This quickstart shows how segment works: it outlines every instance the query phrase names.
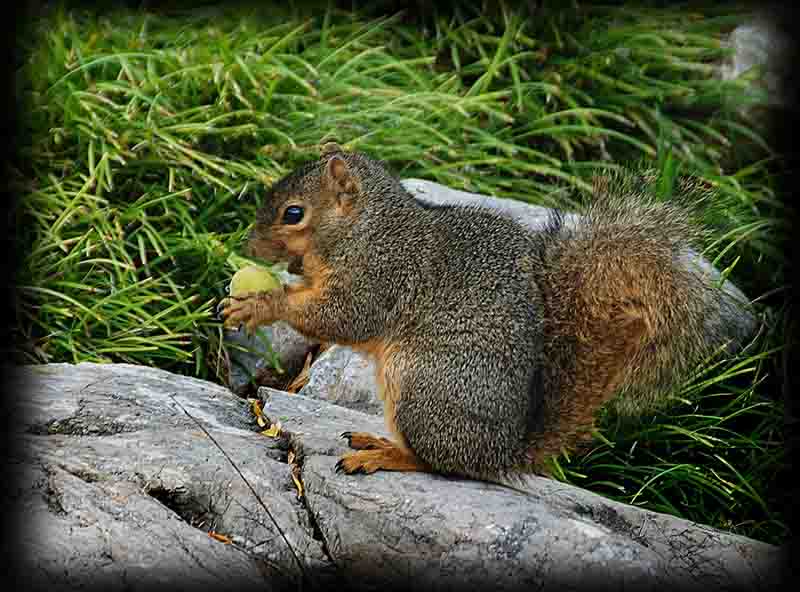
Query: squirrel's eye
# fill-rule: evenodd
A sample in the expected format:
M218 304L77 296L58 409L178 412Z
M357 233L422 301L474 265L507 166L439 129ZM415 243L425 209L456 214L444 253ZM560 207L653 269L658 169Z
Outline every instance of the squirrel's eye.
M282 222L285 224L291 225L299 223L303 219L304 213L304 209L299 206L288 206L284 212Z

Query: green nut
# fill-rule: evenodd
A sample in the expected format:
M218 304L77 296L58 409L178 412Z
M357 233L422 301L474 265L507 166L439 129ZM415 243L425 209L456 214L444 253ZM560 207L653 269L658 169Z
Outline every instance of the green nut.
M230 285L230 296L239 296L253 292L265 292L270 291L280 286L279 280L266 268L254 265L249 265L237 271L232 278Z

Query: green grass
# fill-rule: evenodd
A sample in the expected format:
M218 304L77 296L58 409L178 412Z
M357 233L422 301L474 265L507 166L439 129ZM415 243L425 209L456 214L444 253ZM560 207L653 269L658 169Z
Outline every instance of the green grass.
M784 312L780 304L784 264L778 245L787 228L774 193L771 167L777 158L755 123L740 114L764 99L748 80L722 83L713 77L713 65L727 55L720 38L746 15L733 7L629 7L583 6L544 10L533 19L503 6L489 16L455 7L422 20L274 6L260 11L204 9L160 15L123 10L103 13L56 11L32 25L21 42L29 52L20 77L28 141L12 169L12 183L24 197L16 219L19 252L27 253L18 275L17 361L125 361L222 381L221 328L212 311L229 278L228 255L239 248L265 186L313 155L318 144L330 138L386 160L401 177L422 177L458 188L550 206L581 207L594 171L634 163L699 175L718 187L718 195L702 215L712 230L705 254L754 300L768 330L739 358L709 362L676 396L675 405L633 424L604 414L598 441L583 455L557 458L557 477L615 498L778 543L787 535L773 481L783 464L782 407L776 382Z

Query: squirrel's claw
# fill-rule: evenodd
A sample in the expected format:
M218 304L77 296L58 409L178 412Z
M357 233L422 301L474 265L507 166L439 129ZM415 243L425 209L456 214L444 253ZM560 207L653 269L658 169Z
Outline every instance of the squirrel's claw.
M225 326L231 328L244 326L246 333L251 336L254 334L260 323L255 312L251 295L247 295L236 297L227 297L221 300L217 307L217 313Z
M273 323L277 318L274 308L273 294L264 292L250 292L233 296L229 296L223 299L216 308L226 327L239 327L243 325L246 332L250 336L254 335L259 327Z
M336 464L334 468L336 473L340 474L343 473L347 474L350 471L347 471L344 465L344 458L340 458ZM342 433L339 437L348 441L348 446L350 443L350 439L353 432L347 431Z
M344 460L346 459L342 458L335 464L334 470L338 474L347 474L362 473L364 472L363 467L356 467L355 469L351 469L346 466Z
M220 300L215 308L215 315L218 320L224 320L224 310L228 305L228 298L224 298Z
M337 474L345 474L349 475L356 474L368 474L374 472L375 469L370 469L362 462L352 457L344 456L338 460L334 468Z
M218 319L224 321L228 317L234 312L233 307L235 303L242 299L231 296L227 296L229 297L222 298L218 303L215 310Z

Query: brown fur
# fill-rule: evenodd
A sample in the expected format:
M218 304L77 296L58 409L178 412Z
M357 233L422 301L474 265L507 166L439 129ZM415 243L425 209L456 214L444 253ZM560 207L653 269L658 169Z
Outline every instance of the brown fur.
M386 438L378 437L368 433L362 432L346 432L341 436L347 439L350 447L356 450L366 450L390 447L395 445L393 442Z
M360 450L342 455L336 466L337 471L341 471L348 474L359 473L370 474L378 470L397 471L414 471L431 472L431 467L422 461L409 450L394 445L369 450Z
M250 328L280 319L315 339L349 345L374 359L390 440L359 432L345 433L354 452L343 456L337 468L348 473L380 470L429 471L495 480L532 469L545 473L547 458L590 437L596 411L621 391L630 402L628 409L643 410L662 400L704 354L730 337L724 333L707 335L707 319L718 317L723 296L706 275L683 262L696 235L685 211L671 204L656 203L643 187L658 180L651 172L639 177L611 175L595 182L595 200L579 221L567 223L557 215L537 234L496 213L466 206L430 207L421 205L375 160L328 145L319 161L305 165L274 185L259 211L249 244L250 253L269 261L302 261L303 282L270 292L227 301L223 315ZM292 205L304 208L302 220L284 223L284 211ZM703 193L708 188L682 183L680 191Z
M409 448L402 433L397 429L395 421L395 407L401 396L400 389L400 384L394 364L393 356L399 349L397 345L387 343L383 340L378 339L359 344L351 344L354 349L372 358L376 365L376 380L378 387L378 394L384 405L384 420L388 430L392 433L400 447Z
M337 470L350 474L359 472L366 473L371 473L379 469L401 471L416 471L431 472L431 467L422 461L405 445L399 445L389 439L362 432L346 432L341 436L347 439L350 447L358 451L344 455L336 466Z

